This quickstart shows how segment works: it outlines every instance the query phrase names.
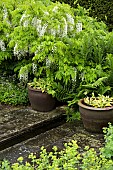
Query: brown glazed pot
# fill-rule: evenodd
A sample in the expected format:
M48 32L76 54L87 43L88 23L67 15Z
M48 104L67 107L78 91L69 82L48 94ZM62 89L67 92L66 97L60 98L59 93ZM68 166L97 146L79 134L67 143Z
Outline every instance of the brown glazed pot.
M78 102L79 108L79 109L83 123L84 126L86 130L93 132L101 133L102 132L102 128L105 127L109 126L108 125L108 121L109 122L113 123L113 106L104 108L96 108L88 106L85 104L84 103L84 99L82 99Z
M31 87L28 86L28 95L31 105L32 109L35 110L43 112L47 112L53 110L55 108L56 102L55 98L52 97L52 95L45 93L47 92L41 93L43 92L39 89L35 89Z

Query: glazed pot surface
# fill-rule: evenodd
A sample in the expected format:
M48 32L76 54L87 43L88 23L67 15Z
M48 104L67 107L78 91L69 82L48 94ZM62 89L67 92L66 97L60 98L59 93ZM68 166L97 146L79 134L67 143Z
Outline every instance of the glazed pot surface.
M102 132L102 128L105 127L109 126L108 125L108 121L109 122L113 123L113 106L104 108L98 108L90 107L84 104L84 100L82 99L81 99L78 104L79 105L79 109L83 123L86 130L93 132L101 133Z
M47 112L52 110L54 109L56 104L56 100L52 97L52 95L45 93L47 92L41 93L43 92L39 89L34 89L30 87L28 87L28 95L32 108L32 109L43 112Z

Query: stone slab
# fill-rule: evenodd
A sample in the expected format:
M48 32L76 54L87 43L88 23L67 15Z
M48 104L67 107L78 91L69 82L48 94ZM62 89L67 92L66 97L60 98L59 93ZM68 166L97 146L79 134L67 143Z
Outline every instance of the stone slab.
M31 137L37 136L36 135L46 131L47 130L57 126L62 122L65 121L64 110L62 107L58 107L50 112L40 112L32 110L30 107L18 108L17 106L16 108L8 109L0 109L0 150L2 150L15 144L25 140Z
M79 151L82 152L84 151L84 147L87 145L89 145L90 149L91 147L93 148L98 152L100 147L102 147L104 143L103 136L103 134L95 134L86 131L83 126L82 121L76 121L72 123L67 122L57 127L40 134L34 137L20 143L2 151L0 151L0 160L5 159L3 158L7 159L12 163L16 162L17 158L21 156L23 156L25 161L29 160L28 159L28 155L31 153L36 153L37 156L39 156L40 147L43 146L48 150L46 151L51 151L53 146L57 146L58 148L58 150L60 150L64 148L64 143L67 142L71 141L72 139L77 140L77 144L80 146Z

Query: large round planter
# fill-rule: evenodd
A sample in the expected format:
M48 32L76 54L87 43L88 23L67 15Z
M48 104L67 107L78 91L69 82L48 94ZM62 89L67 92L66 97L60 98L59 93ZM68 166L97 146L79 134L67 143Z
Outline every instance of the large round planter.
M93 132L101 133L102 132L102 128L105 127L109 126L108 125L108 121L109 122L113 123L113 106L104 108L96 108L88 106L85 104L84 103L84 99L82 99L78 102L79 108L79 109L83 123L84 126L86 130Z
M41 93L43 92L39 89L35 89L31 87L28 86L28 95L31 105L32 109L35 110L43 112L47 112L53 110L55 108L56 102L55 98L52 97L52 95L48 94L45 92Z

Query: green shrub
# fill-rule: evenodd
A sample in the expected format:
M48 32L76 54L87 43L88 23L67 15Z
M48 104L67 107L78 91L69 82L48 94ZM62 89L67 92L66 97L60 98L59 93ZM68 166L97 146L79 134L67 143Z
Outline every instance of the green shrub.
M52 89L47 88L47 92L53 94L58 100L66 102L69 101L69 105L72 105L77 102L78 99L84 97L86 93L89 94L93 92L101 94L108 93L113 94L113 87L111 83L112 74L112 69L111 65L107 63L108 59L112 59L112 39L109 40L110 35L105 24L102 22L97 22L97 20L88 16L88 11L78 5L75 9L66 4L58 2L54 3L48 0L46 1L33 1L27 0L22 2L19 0L13 0L10 4L10 0L3 0L0 4L1 13L0 15L2 20L1 24L2 29L1 39L4 43L7 48L13 53L11 58L9 57L1 57L2 53L0 56L0 69L1 67L3 72L5 69L9 72L15 73L25 84L28 81L32 81L35 77L37 81L41 78L43 78L45 82L44 86L46 85ZM0 48L0 52L5 54L5 50ZM7 32L9 34L7 41L5 40ZM3 18L6 12L7 17ZM108 45L111 43L111 46Z
M83 89L82 85L87 85L92 84L100 78L102 78L100 83L98 83L98 87L95 91L99 90L99 92L103 88L107 73L103 71L103 62L106 56L105 42L106 34L108 33L106 29L106 24L98 22L94 19L88 16L88 12L86 10L79 6L75 9L69 7L69 5L57 3L51 3L45 4L39 1L31 4L27 3L18 6L12 13L12 23L17 26L12 32L10 36L11 38L9 45L12 49L13 47L17 57L24 64L16 66L14 70L18 72L21 80L25 81L29 78L28 76L32 74L37 78L37 82L40 77L45 79L48 84L52 84L52 87L56 98L65 101L73 99L73 95L80 97L79 93ZM78 30L77 26L81 24L79 23L83 24L81 30ZM27 57L28 57L27 63L22 61ZM40 20L41 24L36 25ZM48 89L48 94L51 91ZM44 28L43 34L42 36L42 31ZM36 67L34 70L34 65ZM39 28L40 25L41 31ZM76 12L76 16L74 15Z
M0 82L0 103L15 105L24 105L28 104L28 93L26 88L21 86L22 85L18 85L13 82L9 82L8 80L4 80L4 82Z

